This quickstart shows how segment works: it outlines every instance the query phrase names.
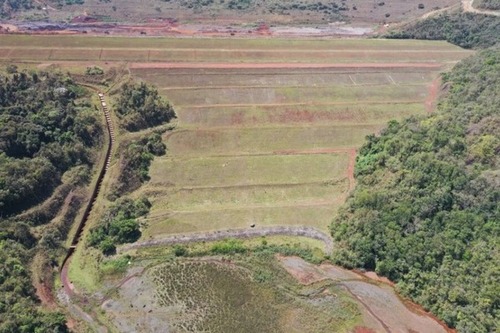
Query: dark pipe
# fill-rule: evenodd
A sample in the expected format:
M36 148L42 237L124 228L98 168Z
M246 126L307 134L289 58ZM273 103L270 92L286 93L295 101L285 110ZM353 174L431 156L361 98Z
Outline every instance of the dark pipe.
M105 157L105 161L100 170L96 184L93 190L90 198L88 202L83 215L80 221L76 232L72 240L71 245L60 267L60 272L74 252L80 240L80 238L96 199L100 191L103 179L107 170L107 165L109 165L111 158L112 144L113 146L114 139L111 133L111 125L108 120L110 116L107 107L103 107L101 103L101 108L104 113L106 121L106 125L108 133L108 145Z

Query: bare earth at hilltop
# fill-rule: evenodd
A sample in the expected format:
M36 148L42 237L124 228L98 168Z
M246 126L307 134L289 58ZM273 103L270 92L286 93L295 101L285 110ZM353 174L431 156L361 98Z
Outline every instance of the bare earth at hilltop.
M165 1L141 0L114 1L112 6L108 2L97 0L86 0L83 4L64 5L53 7L45 3L28 10L14 13L10 24L15 27L5 26L4 31L23 31L29 33L80 33L122 35L181 36L288 36L360 36L373 34L381 26L415 19L430 12L459 4L460 0L421 0L417 3L403 0L389 0L377 2L369 0L353 0L333 1L324 3L314 0L291 0L284 2L275 0L229 1L181 1L177 0Z

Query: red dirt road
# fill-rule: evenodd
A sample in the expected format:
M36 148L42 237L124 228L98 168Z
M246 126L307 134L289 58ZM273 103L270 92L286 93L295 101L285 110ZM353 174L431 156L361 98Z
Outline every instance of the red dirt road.
M427 97L425 101L425 106L428 113L429 113L433 112L437 98L438 98L441 85L441 78L437 76L432 82L429 88Z
M429 68L438 69L442 67L442 64L436 63L338 63L334 64L314 63L187 63L169 63L165 62L149 63L142 63L134 62L129 64L129 69L149 69L153 68L162 69L257 69L280 68L286 69L303 68L380 68L384 69L395 68Z

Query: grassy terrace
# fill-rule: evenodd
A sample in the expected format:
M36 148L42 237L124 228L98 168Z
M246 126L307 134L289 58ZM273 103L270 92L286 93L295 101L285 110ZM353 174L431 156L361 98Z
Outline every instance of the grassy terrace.
M282 62L315 63L339 63L362 62L384 63L388 61L395 62L453 62L462 58L465 52L458 48L442 42L403 41L399 40L325 40L245 39L143 38L121 37L48 36L4 35L0 37L0 60L49 61L121 61L144 62L189 62L278 63Z
M196 231L210 231L255 226L303 225L316 226L324 231L353 186L352 176L356 149L361 145L366 135L378 132L387 121L430 112L439 87L438 75L471 53L446 43L433 41L376 40L360 39L316 39L158 38L2 35L0 39L0 61L8 62L12 59L29 64L47 65L55 62L65 70L82 71L87 65L98 65L107 68L119 64L127 66L132 76L154 84L174 104L178 117L178 127L164 136L168 149L167 157L155 159L150 171L151 180L135 194L146 194L153 202L151 214L146 218L143 239Z
M185 50L153 51L149 54L179 54L184 51L191 55L180 59L173 57L167 61L184 61L185 68L148 68L144 65L131 67L134 76L158 86L160 90L175 106L179 120L177 130L164 136L169 152L165 158L155 160L151 169L151 181L139 191L151 197L154 204L142 239L159 237L169 234L243 228L255 223L256 228L279 225L305 225L314 226L324 230L351 188L355 149L361 145L366 135L378 132L388 121L431 111L439 73L469 53L448 44L404 41L344 40L286 41L264 40L198 40L199 45L194 48L191 40L179 40L177 46ZM312 65L350 63L344 67L318 69ZM241 63L247 64L241 67L223 68L225 63ZM414 67L413 63L430 63L435 67ZM376 63L383 67L357 66L365 62ZM390 65L394 63L409 64L397 68ZM251 65L268 62L269 67ZM302 67L294 67L293 63L300 63ZM218 62L216 67L209 62ZM281 68L286 63L289 68Z

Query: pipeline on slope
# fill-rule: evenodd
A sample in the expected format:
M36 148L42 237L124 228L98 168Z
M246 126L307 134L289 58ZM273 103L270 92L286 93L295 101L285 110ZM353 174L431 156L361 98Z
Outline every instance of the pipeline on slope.
M101 108L105 116L108 135L108 143L106 152L104 165L101 168L98 175L97 181L91 195L81 219L78 225L77 229L67 253L60 267L61 272L75 250L80 240L83 229L85 226L96 199L100 191L103 179L109 167L111 159L111 154L115 139L113 127L111 121L110 114L104 99L104 95L101 93L98 94L101 104Z

